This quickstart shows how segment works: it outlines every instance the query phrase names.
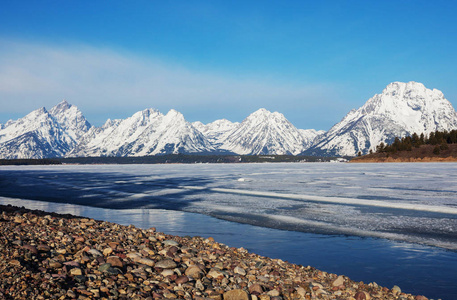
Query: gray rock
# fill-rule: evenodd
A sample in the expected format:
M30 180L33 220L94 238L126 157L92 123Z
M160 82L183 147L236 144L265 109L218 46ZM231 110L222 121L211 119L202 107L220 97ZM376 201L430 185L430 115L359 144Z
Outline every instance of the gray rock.
M87 252L93 256L103 256L103 254L99 251L95 249L91 248L93 249L88 250Z
M121 269L110 267L109 267L105 272L111 275L116 275L124 273L120 270Z
M179 243L173 240L166 240L162 243L166 246L178 246L179 244Z
M97 269L101 272L104 272L108 270L111 266L111 264L110 263L107 263L100 265L101 266Z
M76 275L75 277L74 275L74 280L79 283L83 283L87 280L86 276L82 275Z
M173 260L169 259L165 259L160 261L155 264L155 267L165 269L172 269L177 267L177 265Z
M155 263L153 260L146 258L139 258L135 260L136 262L149 266L153 267ZM176 264L175 265L176 267Z

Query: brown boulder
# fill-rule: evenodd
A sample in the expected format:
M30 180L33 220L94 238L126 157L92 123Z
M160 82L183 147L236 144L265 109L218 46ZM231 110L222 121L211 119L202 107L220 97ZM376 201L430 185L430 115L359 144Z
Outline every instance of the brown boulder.
M124 266L123 263L119 257L115 256L109 256L106 261L108 263L112 265L110 266L122 268Z
M263 293L263 287L262 289L261 285L257 284L254 284L250 286L249 289L250 294L259 295Z
M202 271L199 267L195 265L191 265L186 269L185 274L186 275L195 279L200 279L201 277Z
M232 290L224 293L223 295L223 299L226 300L249 300L249 298L246 292L240 289L235 289L237 290Z

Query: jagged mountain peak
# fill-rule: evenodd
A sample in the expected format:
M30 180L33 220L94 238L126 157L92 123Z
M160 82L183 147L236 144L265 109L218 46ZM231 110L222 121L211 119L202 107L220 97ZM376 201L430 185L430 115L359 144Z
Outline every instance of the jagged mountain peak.
M256 111L252 113L251 112L251 116L264 115L271 115L269 114L273 113L265 108L261 108Z
M417 95L428 93L429 94L434 94L439 97L444 97L443 93L439 90L434 88L429 90L423 83L413 81L407 82L400 82L396 81L398 82L393 82L387 85L385 89L382 92L382 94L389 94L393 96L397 96L397 98L409 98L413 97Z
M168 112L165 116L167 119L182 122L188 122L185 119L184 115L178 111L174 109L172 109L168 111Z
M261 108L248 116L231 132L224 139L220 148L226 150L236 153L245 155L254 154L297 154L305 149L307 142L301 132L287 120L283 114L276 112L271 112L263 108Z
M276 127L278 124L285 123L291 124L282 113L276 112L272 112L264 108L262 108L252 113L247 117L240 123L240 127L245 126L258 127L256 126L267 128L272 127Z
M121 125L125 127L130 127L133 129L132 130L137 128L138 127L144 127L148 126L153 122L154 122L159 119L163 118L163 114L156 109L150 108L139 111L135 113L130 117L121 121L119 125Z
M436 89L427 89L422 83L412 82L405 83L401 82L394 82L386 87L381 94L377 94L368 100L358 111L365 115L384 115L402 122L407 130L417 130L425 133L436 130L445 129L440 127L438 129L434 129L426 123L432 126L435 121L435 117L450 112L455 112L450 102L444 98L443 93ZM425 126L419 126L422 122Z
M64 111L70 109L72 106L72 104L71 104L64 99L58 104L54 106L51 110L53 110L55 112Z
M164 115L157 110L151 108L137 112L127 119L121 120L107 121L104 126L96 131L91 131L84 139L84 144L79 145L74 151L70 153L70 156L138 156L174 153L210 152L215 150L204 136L189 123L185 119L181 113L173 109Z
M63 100L49 111L50 115L56 119L59 124L66 132L70 136L71 140L66 141L66 142L75 146L79 141L82 136L89 131L92 126L77 107L69 103L65 100Z
M0 142L3 148L0 154L0 157L9 158L37 158L63 156L77 145L81 137L89 130L91 126L76 106L70 104L64 100L55 106L49 111L44 107L35 110L28 114L24 117L14 121L10 121L1 128L0 133Z
M362 112L366 114L373 113L395 113L406 114L409 110L420 111L439 106L447 106L451 104L444 98L443 93L436 89L428 89L421 83L411 81L407 83L401 82L395 82L390 84L383 90L381 94L377 94L368 100L362 108Z
M119 125L122 121L122 119L107 119L107 121L103 124L101 128L106 128L115 126Z
M31 112L22 118L15 120L10 120L5 124L0 132L0 143L8 141L28 132L34 131L40 129L40 127L44 127L48 124L53 124L52 126L58 127L58 125L51 116L44 106Z
M43 107L31 112L24 117L7 123L0 131L0 158L38 158L62 156L73 146L71 137L64 131L56 119Z
M457 128L457 114L449 101L445 99L443 93L436 89L428 89L421 83L412 81L407 83L401 82L394 82L388 85L380 94L376 94L357 110L352 110L344 117L342 121L333 126L328 132L318 138L304 154L355 156L358 152L367 153L370 149L374 150L381 142L388 143L392 142L394 138L410 135L415 132L427 134L437 130L451 130Z
M148 108L137 112L133 114L130 118L137 118L135 119L142 118L148 118L152 116L163 115L156 109L152 108Z
M266 119L274 117L278 118L285 118L284 115L278 112L272 112L264 108L261 108L256 111L250 114L246 119L257 118L262 118Z
M383 89L383 93L387 93L392 90L398 90L396 91L403 90L426 90L426 89L425 85L419 82L412 81L406 82L402 82L396 81L390 83Z
M25 118L29 118L38 116L47 114L49 113L45 107L40 107L42 108L39 108L31 112L25 116Z
M167 114L174 115L181 115L183 114L178 111L174 109L170 109Z

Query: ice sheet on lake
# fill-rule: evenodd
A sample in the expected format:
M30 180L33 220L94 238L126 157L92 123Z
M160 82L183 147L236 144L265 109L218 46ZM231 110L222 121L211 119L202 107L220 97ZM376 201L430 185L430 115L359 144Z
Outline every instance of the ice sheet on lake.
M0 167L0 196L73 203L94 206L120 208L144 207L193 212L233 221L267 227L307 232L379 237L425 244L457 250L457 164L449 163L403 164L327 164L319 163L283 164L269 164L127 165L89 166Z

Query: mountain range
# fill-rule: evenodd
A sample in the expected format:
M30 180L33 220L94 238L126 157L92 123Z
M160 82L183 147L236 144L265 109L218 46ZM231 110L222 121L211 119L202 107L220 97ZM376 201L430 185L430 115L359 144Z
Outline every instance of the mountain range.
M171 110L165 115L154 109L147 109L138 112L126 119L108 120L100 127L92 126L77 107L63 101L48 111L44 108L40 108L17 120L11 120L4 124L0 124L0 158L12 159L21 158L83 157L90 156L142 156L178 153L213 154L268 155L272 154L286 155L355 156L359 152L366 153L382 142L389 143L396 137L401 137L415 133L429 133L436 130L448 130L457 129L457 114L450 103L439 90L426 88L423 84L415 82L395 82L388 85L381 93L372 97L359 109L350 111L344 118L327 132L311 129L305 130L297 128L287 120L283 114L262 109L257 110L240 123L236 123L223 119L207 124L199 122L189 123L179 111Z

